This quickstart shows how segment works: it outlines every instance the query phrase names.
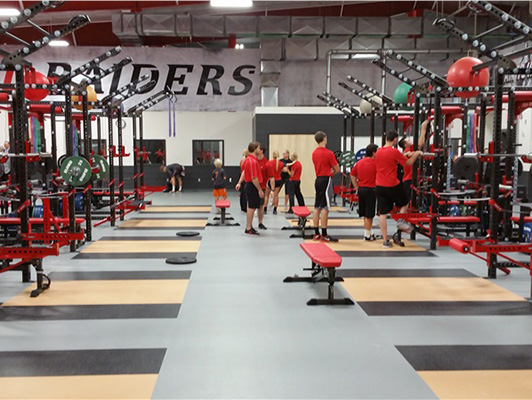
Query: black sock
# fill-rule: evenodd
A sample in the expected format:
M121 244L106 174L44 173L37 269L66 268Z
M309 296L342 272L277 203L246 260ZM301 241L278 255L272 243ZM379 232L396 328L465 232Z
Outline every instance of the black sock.
M277 211L277 207L274 207L274 211Z
M322 228L322 234L323 236L327 236L327 228Z
M317 235L321 234L319 232L319 228L315 228L315 234Z

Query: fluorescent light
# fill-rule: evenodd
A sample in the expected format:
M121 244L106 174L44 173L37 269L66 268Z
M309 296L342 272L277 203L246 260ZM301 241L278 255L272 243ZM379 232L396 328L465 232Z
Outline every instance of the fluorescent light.
M244 49L244 44L236 44L235 47L235 49Z
M366 54L362 53L360 54L356 54L351 58L356 59L376 59L381 57L377 54Z
M49 43L50 46L55 47L65 47L69 46L69 42L68 42L64 40L51 40Z
M0 16L18 16L20 15L20 11L18 9L10 8L0 8Z
M252 7L253 3L252 0L210 0L210 5L213 7L237 8L239 8Z

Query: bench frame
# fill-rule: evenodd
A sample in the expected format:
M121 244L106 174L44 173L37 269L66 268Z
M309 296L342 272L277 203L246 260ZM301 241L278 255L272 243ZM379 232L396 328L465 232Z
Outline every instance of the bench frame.
M220 217L216 217L212 219L215 221L221 221L218 223L209 223L205 226L240 226L240 224L238 223L230 223L226 221L233 220L235 219L227 216L227 212L225 211L231 206L227 207L218 207L215 203L215 207L220 208Z
M326 299L321 299L313 298L307 301L307 306L322 305L346 305L350 306L356 304L349 298L334 298L334 282L342 282L345 280L341 277L336 277L336 271L337 267L323 267L311 260L311 268L303 268L304 271L311 271L311 277L300 277L296 275L292 277L286 277L283 281L284 283L303 282L317 283L318 282L328 282L328 295Z

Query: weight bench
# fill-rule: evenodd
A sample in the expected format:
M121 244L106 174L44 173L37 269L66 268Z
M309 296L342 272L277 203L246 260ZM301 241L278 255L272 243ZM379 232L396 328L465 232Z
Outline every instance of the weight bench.
M208 223L207 226L238 226L241 224L235 223L230 223L226 221L234 219L230 217L227 217L226 211L229 207L230 209L231 204L229 200L219 200L215 202L215 207L220 209L221 210L221 214L220 218L215 217L214 220L218 220L221 222L217 223Z
M292 206L293 214L298 217L298 226L284 227L283 226L282 230L299 230L301 234L294 234L290 235L290 238L299 238L308 239L313 237L305 234L305 229L307 229L306 225L308 221L308 217L309 217L311 213L309 209L305 206Z
M350 298L334 299L334 283L338 281L342 282L344 278L336 277L336 269L340 267L343 259L333 250L324 243L301 243L300 247L307 255L311 260L311 268L305 268L303 269L311 271L311 277L299 277L297 276L285 278L283 282L287 283L296 282L309 282L313 283L327 281L328 283L328 299L310 299L306 305L354 305L354 303Z

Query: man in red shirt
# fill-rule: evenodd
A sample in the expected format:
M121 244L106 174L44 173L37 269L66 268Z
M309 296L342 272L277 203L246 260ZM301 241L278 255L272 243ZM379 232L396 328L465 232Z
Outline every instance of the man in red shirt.
M262 175L257 158L260 153L260 144L257 142L251 142L248 147L248 155L243 164L243 170L235 189L239 190L243 181L245 181L244 191L245 189L248 204L247 205L246 225L245 234L258 236L259 234L252 226L253 216L256 209L260 208L261 198L264 199L264 193L261 187Z
M377 239L372 232L373 219L375 215L376 207L376 196L375 192L376 180L376 172L375 155L379 147L375 144L371 144L366 147L365 157L357 162L353 167L350 174L352 183L358 195L359 215L364 218L364 240L369 241L373 241Z
M287 213L292 214L293 212L292 208L295 203L295 198L297 198L298 204L300 206L305 206L304 198L301 192L301 184L302 166L298 159L298 155L295 151L290 156L292 163L288 164L283 168L283 172L288 173L290 177L289 178L288 187L289 199L289 203L290 207Z
M328 235L327 230L330 201L333 195L333 186L332 177L340 171L339 165L333 152L326 148L327 144L327 136L323 131L318 131L315 135L315 139L318 145L312 154L312 159L315 169L316 174L315 187L316 194L313 219L315 234L312 240L320 240L328 242L333 242L337 241ZM320 213L321 215L321 220L322 234L319 233Z
M407 194L408 202L410 204L411 196L412 176L413 166L409 166L405 165L404 170L403 178L402 180L404 188ZM403 148L403 154L408 158L410 158L412 154L413 146L412 142L405 136L398 143L399 147ZM418 141L418 148L422 149L425 143L426 132L429 120L425 120L421 125L420 133Z
M403 187L397 176L397 165L408 166L413 165L417 158L421 153L420 151L414 152L409 159L393 146L397 145L398 138L398 134L395 130L391 130L385 133L386 143L382 148L378 150L375 157L376 169L376 194L378 205L379 219L380 227L383 238L383 248L390 248L394 245L388 240L387 231L387 216L393 209L394 205L401 208L400 212L405 214L408 204L408 199ZM411 225L400 219L397 225L399 229L408 232L412 230Z

